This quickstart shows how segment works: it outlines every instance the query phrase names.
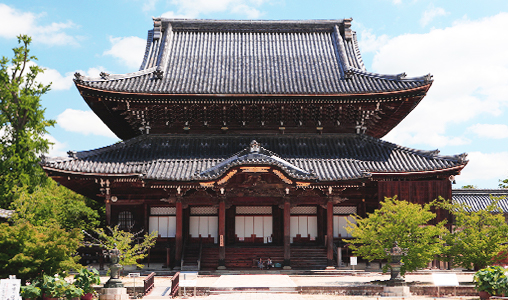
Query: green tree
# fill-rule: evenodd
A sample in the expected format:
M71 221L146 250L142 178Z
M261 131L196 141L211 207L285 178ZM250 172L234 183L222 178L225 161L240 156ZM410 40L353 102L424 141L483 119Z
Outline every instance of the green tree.
M46 274L52 275L57 273L63 275L68 271L80 267L77 263L79 257L75 255L79 246L81 246L83 236L78 229L67 231L61 229L58 225L40 226L35 226L27 222L18 222L12 225L5 223L0 224L0 267L0 278L5 278L10 274L14 274L24 281L39 278Z
M366 218L362 218L356 215L353 222L348 222L347 231L352 235L353 239L349 241L354 254L371 261L375 259L389 259L384 249L391 249L396 241L400 247L409 249L407 255L401 259L404 264L401 268L401 274L423 268L437 255L441 254L444 247L444 241L440 237L446 234L447 230L444 225L446 221L442 221L436 225L428 225L437 215L431 211L432 204L419 205L399 200L395 198L386 198L381 203L381 208L376 210L372 213L368 213Z
M91 230L100 226L100 217L98 212L87 205L87 202L94 201L75 193L63 186L59 186L56 182L50 179L47 185L37 188L33 193L29 193L26 188L19 188L15 200L11 203L11 208L17 212L13 217L13 221L25 220L36 226L43 226L49 224L58 224L62 229L69 230L76 228L87 230Z
M499 182L499 188L508 188L508 179L503 179L505 180L499 180L500 184Z
M87 245L98 245L108 250L117 249L120 251L119 263L122 265L136 265L141 268L144 265L137 263L146 257L149 249L155 245L157 236L157 232L147 233L141 238L142 231L136 233L120 230L118 225L112 228L106 226L107 232L103 228L99 228L93 232L98 237L95 237L85 232L86 235L94 241Z
M451 202L441 199L441 207L450 211L454 218L454 224L453 231L445 236L446 243L450 246L447 252L454 265L469 269L472 267L476 270L483 268L495 262L501 253L508 251L508 245L504 244L508 239L508 226L498 204L501 198L497 197L493 197L491 204L484 209L479 210L475 210L468 206Z
M466 185L461 187L463 189L475 189L479 188L475 185Z
M30 55L29 45L32 39L26 35L18 36L19 47L13 49L14 55L12 59L3 56L0 62L0 165L0 207L7 208L14 198L14 187L25 186L33 188L43 183L47 178L38 164L40 156L48 151L50 144L44 137L48 132L47 128L54 125L56 121L44 119L45 109L41 108L40 97L49 91L50 86L42 84L36 81L37 76L44 71L34 63L37 57Z

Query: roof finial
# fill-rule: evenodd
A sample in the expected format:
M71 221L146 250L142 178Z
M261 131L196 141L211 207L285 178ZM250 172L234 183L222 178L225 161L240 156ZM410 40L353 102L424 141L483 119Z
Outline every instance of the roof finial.
M252 140L250 144L250 152L259 152L260 150L260 146L258 142L254 140Z

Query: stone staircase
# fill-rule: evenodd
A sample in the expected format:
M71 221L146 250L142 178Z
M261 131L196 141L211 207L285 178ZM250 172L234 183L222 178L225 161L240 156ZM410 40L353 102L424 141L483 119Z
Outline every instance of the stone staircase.
M307 270L325 269L327 266L327 249L323 247L299 246L291 246L291 265L292 269L309 269Z

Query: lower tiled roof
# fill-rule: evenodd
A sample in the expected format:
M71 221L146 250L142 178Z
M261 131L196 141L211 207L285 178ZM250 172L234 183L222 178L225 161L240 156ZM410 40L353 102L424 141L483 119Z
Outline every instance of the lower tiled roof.
M462 204L465 205L467 211L473 212L474 211L478 211L486 208L497 198L501 198L498 204L500 208L504 213L508 213L508 189L457 189L452 191L452 198L454 203Z
M392 173L421 172L461 168L466 164L465 155L447 156L438 155L438 151L422 151L403 147L368 136L351 134L295 135L287 134L285 135L145 135L99 149L80 152L70 152L69 158L46 158L42 164L45 169L51 169L71 173L115 175L138 175L148 180L186 181L197 180L207 171L249 147L250 143L255 140L271 154L269 159L250 160L246 159L240 163L254 165L269 165L286 166L297 174L299 168L319 181L328 181L349 180L369 177L374 173Z

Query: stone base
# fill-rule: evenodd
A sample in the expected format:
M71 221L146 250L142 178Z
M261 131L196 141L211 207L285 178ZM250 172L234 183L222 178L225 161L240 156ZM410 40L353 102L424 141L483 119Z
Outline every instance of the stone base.
M326 270L335 270L336 268L332 266L328 266L327 265Z
M284 265L283 270L291 270L291 267L289 266L285 266Z
M224 266L219 266L218 265L217 270L226 270L226 267Z
M408 286L391 286L389 287L384 287L383 292L385 297L386 296L398 296L396 297L405 296L411 296L410 289Z
M99 299L102 300L127 300L129 299L129 295L127 293L127 289L125 288L102 288L100 292Z

